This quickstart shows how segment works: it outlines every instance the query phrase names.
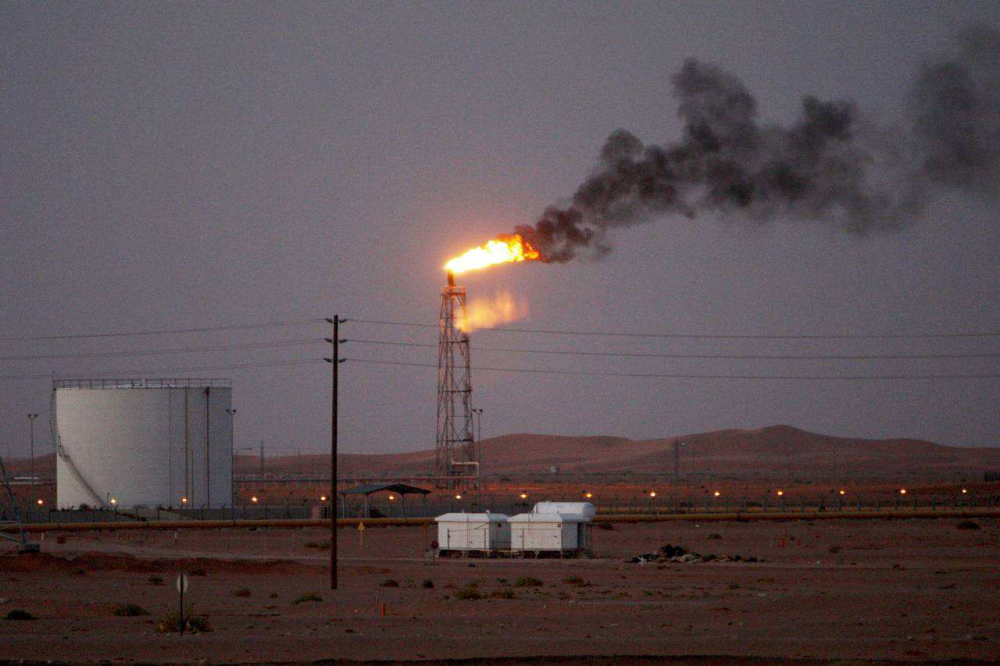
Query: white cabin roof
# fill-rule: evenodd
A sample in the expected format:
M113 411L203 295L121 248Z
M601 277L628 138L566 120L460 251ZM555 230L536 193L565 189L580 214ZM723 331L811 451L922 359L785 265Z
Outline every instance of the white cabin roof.
M593 518L596 514L596 509L593 504L586 502L566 502L545 501L534 504L533 513L540 514L552 513L578 515L586 516Z
M559 513L522 513L509 518L510 523L518 522L559 524L566 522L570 523L587 522L591 521L591 517L581 514Z
M506 514L494 513L473 513L457 512L455 513L449 513L441 515L435 518L435 522L458 522L462 523L473 522L477 523L492 522L507 522L509 518Z

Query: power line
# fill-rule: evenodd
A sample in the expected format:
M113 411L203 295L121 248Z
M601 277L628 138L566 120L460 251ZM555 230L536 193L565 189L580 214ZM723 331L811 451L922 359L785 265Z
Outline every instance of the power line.
M19 361L57 359L98 358L141 356L181 353L208 352L273 348L295 346L300 346L325 342L324 338L305 338L301 339L268 343L179 348L152 350L113 352L81 353L49 354L44 355L0 356L0 361Z
M33 341L43 341L77 339L99 338L134 337L188 333L259 329L319 324L324 323L325 319L292 320L251 324L215 326L211 327L166 329L125 332L111 332L80 334L71 334L40 336L0 337L0 342Z
M926 333L910 334L727 334L698 334L592 331L552 329L507 328L497 328L481 329L481 332L524 333L575 336L643 338L684 339L711 339L734 340L796 339L805 340L842 339L938 339L961 338L985 338L1000 337L1000 332L981 331L975 332ZM357 323L396 326L430 328L437 329L438 325L384 320L348 319L348 321Z
M256 362L247 363L210 366L195 366L175 368L163 368L139 370L126 370L100 371L80 373L62 373L10 375L0 376L0 381L7 380L40 379L63 379L81 375L94 376L109 376L134 377L140 375L146 375L185 372L195 372L228 370L248 368L288 366L311 364L323 361L321 357L280 361Z
M1000 358L1000 353L891 354L707 354L669 353L615 352L592 352L588 351L503 348L486 346L473 346L472 350L512 353L605 357L693 359L783 360L865 360L888 359L900 360L923 359L994 358ZM428 348L438 348L437 344L415 343L348 338L346 342L377 345Z
M632 373L576 371L473 366L471 370L516 373L589 376L630 378L699 379L742 380L840 380L847 381L870 380L891 380L988 379L1000 378L1000 374L952 374L930 375L714 375L667 373ZM437 368L436 364L388 361L367 359L347 358L348 362L400 366Z

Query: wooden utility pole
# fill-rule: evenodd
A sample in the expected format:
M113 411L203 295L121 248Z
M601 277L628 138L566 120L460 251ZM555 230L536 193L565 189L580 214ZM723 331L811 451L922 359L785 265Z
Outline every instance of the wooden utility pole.
M326 360L332 364L331 430L331 486L329 499L331 527L330 569L330 589L336 590L338 582L337 571L337 507L336 503L338 474L337 467L338 435L338 376L339 364L343 361L339 357L339 324L342 320L336 315L331 319L326 320L332 324L332 357Z

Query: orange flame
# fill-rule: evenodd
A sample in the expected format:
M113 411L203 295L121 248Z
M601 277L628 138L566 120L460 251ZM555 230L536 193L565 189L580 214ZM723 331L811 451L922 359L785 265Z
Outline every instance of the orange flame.
M460 274L470 270L481 269L489 266L503 263L520 262L540 259L540 253L529 243L518 234L512 235L503 235L491 240L484 245L472 249L459 256L452 259L445 264L445 270L454 274Z

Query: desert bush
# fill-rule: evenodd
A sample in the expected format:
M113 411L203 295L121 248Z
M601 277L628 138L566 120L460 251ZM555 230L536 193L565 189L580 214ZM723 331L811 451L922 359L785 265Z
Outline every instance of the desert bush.
M837 545L830 545L828 549L829 554L838 554L841 550L841 546Z
M482 594L478 589L475 583L471 583L466 586L457 590L454 594L455 598L459 600L478 600L483 598Z
M727 589L732 590L740 589L740 584L736 582L732 582L727 585Z
M157 575L151 575L148 579L149 584L156 586L164 585L164 579Z
M231 594L235 597L246 598L251 596L251 590L248 588L239 588L241 589L234 590Z
M401 586L398 581L390 578L385 580L381 583L381 587L392 588L397 588Z
M134 603L117 603L113 608L112 612L114 616L125 617L132 617L149 615L148 611Z
M707 535L707 539L712 540L721 540L722 536L720 534L716 533L711 533Z
M307 602L319 602L323 601L322 597L314 593L310 592L302 595L294 600L292 603L294 605Z
M493 591L490 595L491 598L502 599L515 599L516 595L513 589L509 587L505 587Z
M964 520L959 522L956 529L965 530L976 530L981 529L979 524L971 520Z
M423 579L421 586L426 589L431 589L435 587L433 580L429 579L425 579L424 581Z
M581 576L577 575L571 575L561 581L565 584L573 586L583 587L588 585L587 581L584 580Z
M205 569L201 567L196 567L189 570L188 573L189 576L201 576L199 577L207 576L207 573Z
M543 586L543 582L539 579L534 577L528 576L524 576L517 578L514 584L515 587L539 587Z
M31 613L20 609L15 609L8 612L4 617L5 620L12 621L28 621L37 619Z
M212 631L211 627L206 617L189 615L184 618L184 630L193 633L203 633ZM167 616L158 624L157 629L160 633L175 633L180 631L181 627L181 620L179 612L173 612Z
M614 530L614 524L609 522L597 522L595 524L598 529L605 530Z
M71 571L70 570L70 575L77 576L81 576L86 574L86 571L82 568L76 568Z
M56 540L58 544L65 544L66 542L66 536L64 535L61 535L57 536Z
M328 550L332 547L329 541L309 541L304 544L304 547L309 548L321 550Z

